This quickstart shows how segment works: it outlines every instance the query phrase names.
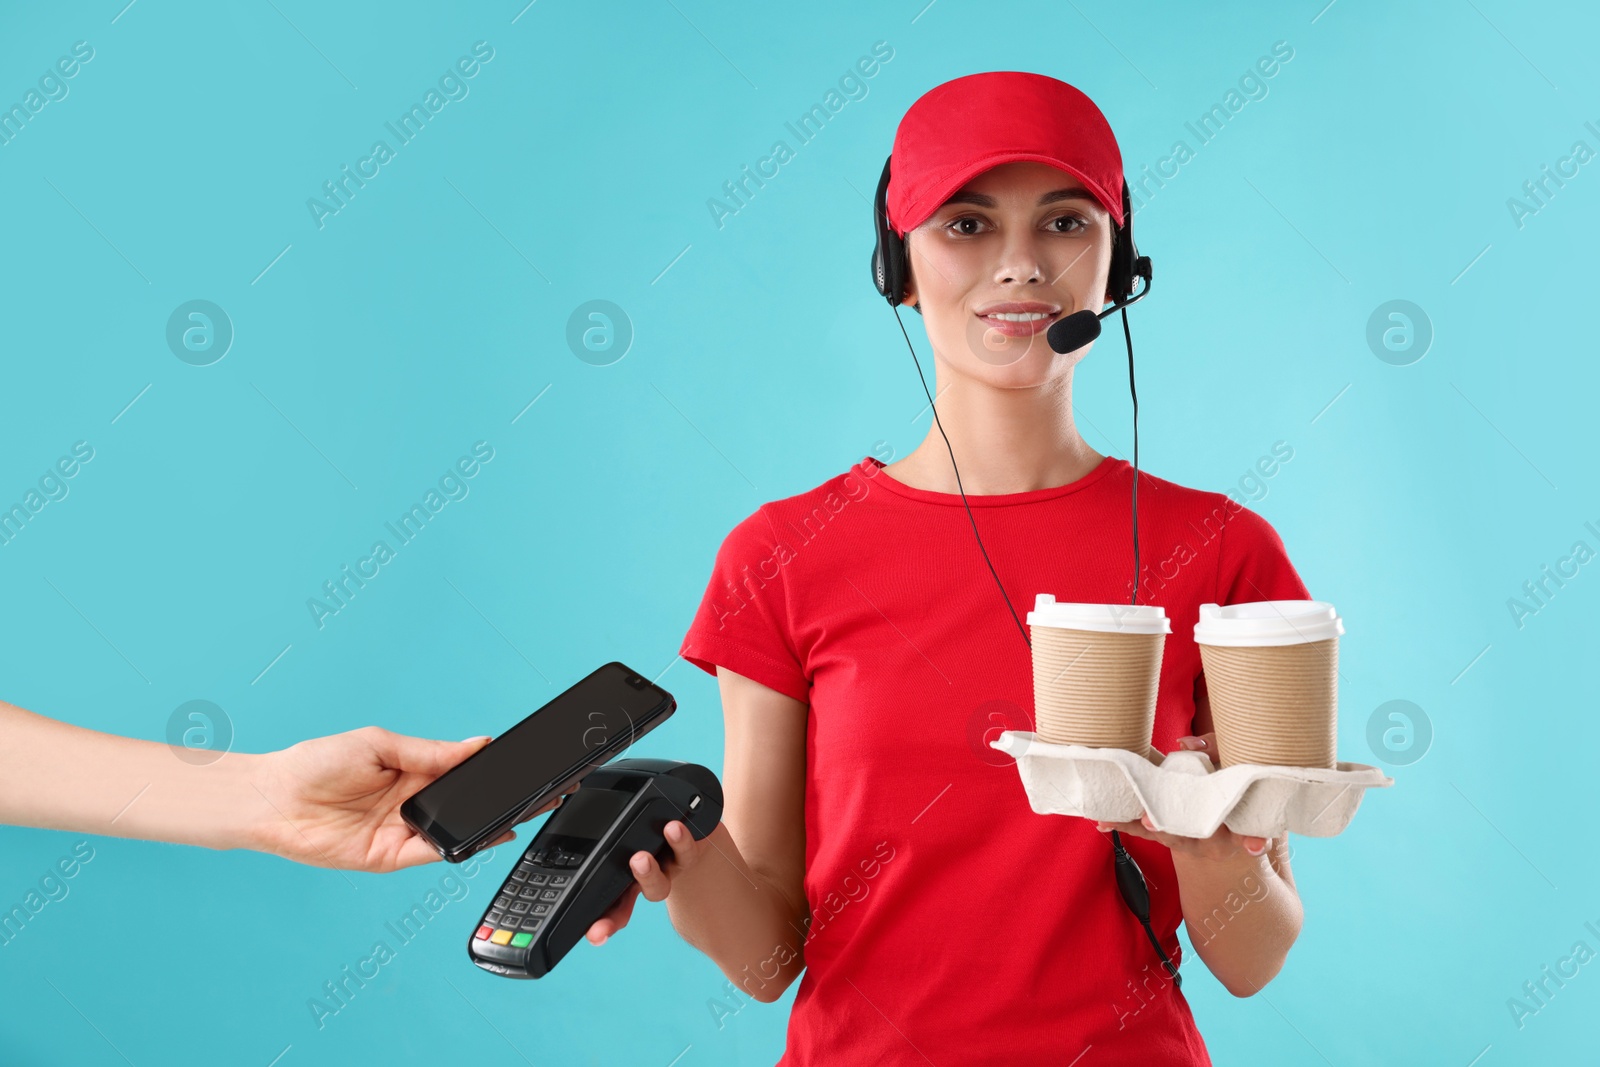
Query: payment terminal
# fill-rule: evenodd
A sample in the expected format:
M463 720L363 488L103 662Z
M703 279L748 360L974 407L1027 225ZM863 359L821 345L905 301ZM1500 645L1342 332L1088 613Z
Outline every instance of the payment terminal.
M590 772L576 792L568 795L537 833L484 914L467 946L472 962L492 973L515 978L538 978L548 973L635 881L628 862L634 853L647 850L665 865L673 852L663 833L668 821L681 820L696 840L705 839L721 820L723 793L715 774L701 765L658 759L622 759Z

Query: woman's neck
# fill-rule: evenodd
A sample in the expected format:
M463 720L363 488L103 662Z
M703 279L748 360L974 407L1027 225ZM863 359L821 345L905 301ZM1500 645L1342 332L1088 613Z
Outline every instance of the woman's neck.
M1087 475L1105 458L1090 447L1076 430L1071 403L1071 373L1040 386L1014 389L999 388L954 374L940 392L934 392L939 417L919 446L902 459L885 467L886 473L906 485L930 491L958 493L957 478L951 466L951 450L960 471L960 489L971 495L1001 495L1066 485ZM948 450L939 426L949 438Z

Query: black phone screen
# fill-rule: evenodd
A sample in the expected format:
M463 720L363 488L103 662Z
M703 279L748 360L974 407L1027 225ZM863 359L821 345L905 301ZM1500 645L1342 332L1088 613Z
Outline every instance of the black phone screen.
M430 836L447 848L453 848L492 827L587 764L604 762L608 745L629 743L642 732L645 724L671 702L668 694L615 662L596 670L414 796L411 803L416 818L429 825Z

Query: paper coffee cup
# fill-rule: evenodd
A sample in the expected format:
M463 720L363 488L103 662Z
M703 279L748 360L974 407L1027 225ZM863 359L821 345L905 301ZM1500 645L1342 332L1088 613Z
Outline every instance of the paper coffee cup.
M1225 605L1201 604L1194 634L1201 655L1216 735L1220 766L1242 763L1336 769L1338 638L1345 630L1332 604L1312 600L1274 600Z
M1057 603L1051 594L1038 594L1034 610L1027 615L1031 636L1036 732L1041 741L1101 748L1120 748L1149 755L1164 640L1171 627L1162 607L1151 605Z

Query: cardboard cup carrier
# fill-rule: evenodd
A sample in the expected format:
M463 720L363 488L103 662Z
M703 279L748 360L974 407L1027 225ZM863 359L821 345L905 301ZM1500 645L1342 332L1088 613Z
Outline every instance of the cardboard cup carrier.
M1153 605L1058 603L1052 594L1037 594L1035 608L1026 615L1030 627L1037 737L1045 742L1101 748L1118 748L1149 755L1165 635L1171 630L1163 608Z
M1221 606L1201 604L1194 636L1200 650L1216 735L1220 767L1241 763L1334 769L1336 765L1338 638L1345 630L1332 604L1312 600L1273 600Z

